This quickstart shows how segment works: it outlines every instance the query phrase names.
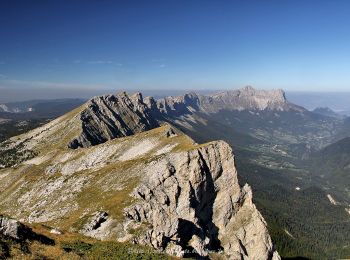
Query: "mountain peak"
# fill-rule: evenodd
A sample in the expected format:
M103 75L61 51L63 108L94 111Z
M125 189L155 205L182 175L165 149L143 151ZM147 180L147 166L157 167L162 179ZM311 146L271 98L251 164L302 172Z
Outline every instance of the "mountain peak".
M96 97L87 102L86 108L80 113L80 118L82 125L82 132L67 145L74 149L80 147L85 147L102 143L115 138L127 136L142 132L160 126L153 118L147 105L145 104L141 93L136 93L130 96L125 92L121 92L116 95L108 95Z
M207 108L214 111L218 111L223 109L234 110L273 110L286 111L297 107L287 101L284 91L280 89L272 90L264 90L256 89L251 86L246 86L244 88L217 93L209 96L209 100L203 102Z
M253 88L255 87L249 86L245 86L245 87L238 90L237 91L241 94L239 95L248 96L256 96L261 98L263 97L267 99L271 99L271 101L276 102L276 101L281 102L286 102L285 92L281 89L263 90Z

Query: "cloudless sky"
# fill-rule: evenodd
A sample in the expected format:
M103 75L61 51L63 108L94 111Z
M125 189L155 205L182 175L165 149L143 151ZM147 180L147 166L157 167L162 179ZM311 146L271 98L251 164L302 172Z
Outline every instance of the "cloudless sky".
M348 91L350 83L350 1L314 1L310 0L248 1L161 0L122 1L32 0L0 0L0 97L2 88L24 88L39 87L43 89L62 88L118 88L131 89L135 88L156 89L214 89L235 88L247 85L252 85L259 88L281 88L290 90L327 91Z

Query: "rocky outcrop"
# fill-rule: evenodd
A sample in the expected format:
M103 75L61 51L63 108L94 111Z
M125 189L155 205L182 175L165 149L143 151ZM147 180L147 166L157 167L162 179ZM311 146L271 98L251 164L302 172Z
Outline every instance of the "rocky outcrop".
M103 211L99 211L101 212L95 212L91 218L89 220L84 226L80 232L83 234L90 236L95 236L94 232L100 228L102 224L106 222L108 218L108 213Z
M53 245L55 242L51 239L47 237L40 234L38 234L32 231L32 229L18 221L14 219L4 216L0 216L0 237L3 237L11 239L22 243L26 243L29 241L39 241L42 243L49 245Z
M145 176L141 184L134 191L134 196L139 202L125 209L125 216L133 222L128 227L139 227L142 223L147 228L134 241L138 243L149 245L180 257L185 256L208 256L209 252L220 253L231 259L279 259L279 255L275 252L263 218L256 208L252 201L252 193L248 184L241 189L238 183L233 154L231 149L225 142L214 142L190 151L176 154L150 166L145 171Z
M117 95L109 95L97 97L90 100L87 104L85 109L81 113L80 117L82 124L82 133L71 141L68 146L74 149L80 147L87 147L93 145L99 144L118 137L128 136L148 130L159 126L158 122L152 117L149 109L143 102L142 94L138 93L130 96L123 92Z
M3 236L15 239L24 239L26 233L28 233L28 228L24 225L16 220L4 216L0 216L0 235L4 235Z

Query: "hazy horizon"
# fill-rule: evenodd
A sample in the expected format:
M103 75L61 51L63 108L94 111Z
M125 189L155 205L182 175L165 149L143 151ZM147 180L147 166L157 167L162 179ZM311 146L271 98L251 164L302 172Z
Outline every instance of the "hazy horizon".
M76 98L87 99L97 95L112 94L124 91L131 93L140 92L145 95L157 96L180 95L191 92L194 92L202 94L206 94L224 91L237 90L249 85L244 85L242 86L227 88L206 88L201 89L181 88L174 88L170 89L160 88L159 89L155 88L151 89L133 88L100 88L102 89L94 88L61 88L47 89L42 87L32 88L0 88L1 94L0 99L0 103L20 102L22 101L60 99ZM255 89L264 90L282 89L286 94L288 100L288 95L293 94L293 96L314 95L340 95L344 94L350 96L350 91L315 91L303 90L287 90L283 88L258 88L252 85Z
M121 91L126 91L130 93L140 92L145 96L152 96L156 98L161 98L165 96L177 96L194 91L194 92L202 94L208 94L223 91L238 89L241 87L227 89L222 88L212 89L199 89L195 90L191 89L139 89L135 88L131 89L112 88L108 89L58 89L46 90L42 88L20 89L1 89L0 103L11 103L37 100L72 99L89 99L94 96L117 93ZM350 113L350 91L302 91L292 91L284 90L288 101L312 110L318 107L328 107L337 112L349 115Z

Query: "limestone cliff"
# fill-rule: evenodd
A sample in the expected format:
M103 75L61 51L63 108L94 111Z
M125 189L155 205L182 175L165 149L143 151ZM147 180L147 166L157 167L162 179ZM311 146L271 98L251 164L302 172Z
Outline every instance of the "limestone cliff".
M204 110L212 112L216 112L223 109L232 110L288 110L294 107L287 101L285 97L285 93L280 89L276 90L257 90L250 86L237 90L223 92L214 94L202 99L202 106Z
M252 193L248 184L241 189L238 183L236 169L234 163L234 158L230 147L225 142L214 142L185 152L175 154L170 157L166 157L147 167L141 184L134 190L133 196L139 201L125 210L127 218L133 221L128 226L137 225L141 223L148 223L151 227L147 229L139 236L134 238L135 242L150 245L156 248L163 249L172 254L183 257L189 249L193 256L207 256L209 252L221 252L232 259L278 259L278 254L273 250L273 246L266 227L266 223L252 202Z

